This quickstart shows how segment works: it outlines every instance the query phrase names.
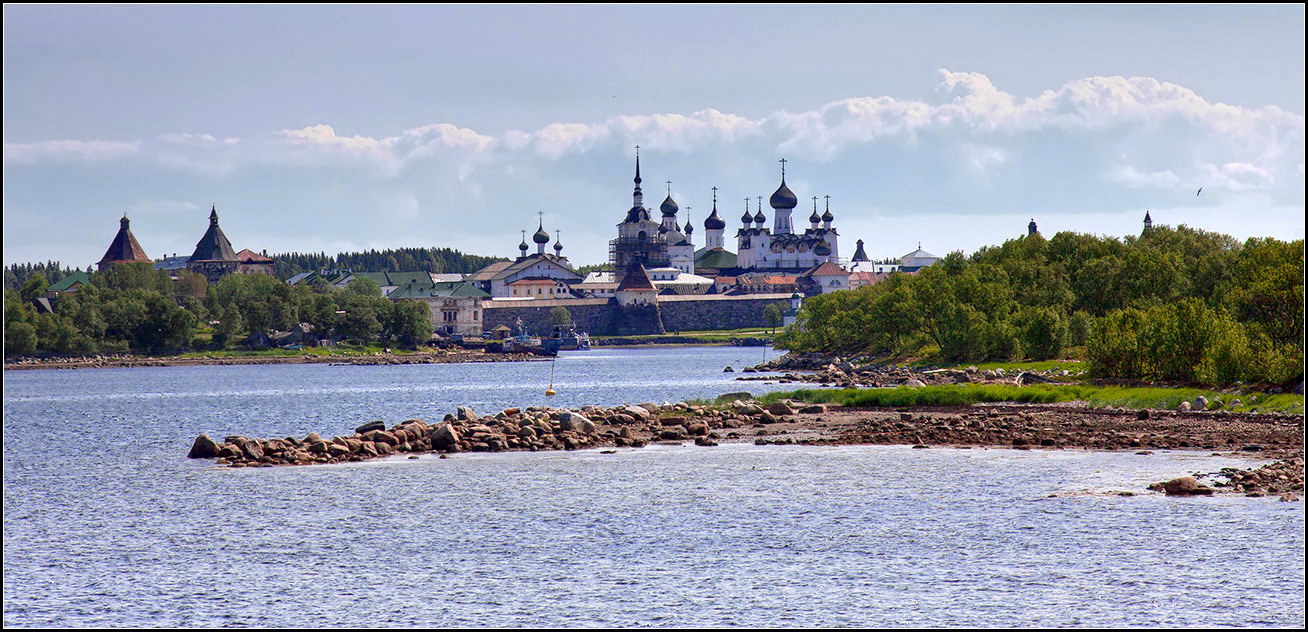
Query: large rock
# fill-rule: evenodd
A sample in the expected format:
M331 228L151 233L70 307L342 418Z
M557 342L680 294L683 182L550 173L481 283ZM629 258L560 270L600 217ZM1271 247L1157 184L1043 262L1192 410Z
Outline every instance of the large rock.
M908 379L902 386L909 387L913 387L915 388L920 387L924 387L925 385L921 380L915 379Z
M1164 485L1164 489L1167 495L1189 495L1196 491L1199 487L1198 481L1192 476L1185 476L1167 481Z
M205 434L201 434L196 439L188 455L188 458L217 458L222 447Z
M442 423L435 428L431 433L431 440L432 448L438 450L448 449L457 446L460 440L459 435L451 423Z
M376 430L385 430L386 426L384 421L378 420L374 420L357 427L354 432L361 435Z
M771 404L767 407L767 411L775 415L793 415L795 412L793 408L784 402L779 401Z
M1177 407L1177 412L1188 412L1192 409L1190 402L1186 401L1182 401Z
M752 393L746 392L732 392L723 394L717 397L716 401L720 403L739 400L748 400L753 399Z
M627 406L621 409L622 412L643 421L648 419L650 415L649 411L643 407L639 406Z
M1192 406L1194 410L1207 410L1209 403L1208 399L1204 396L1201 395L1195 399Z
M468 406L459 406L456 410L457 419L472 421L478 421L479 419L478 415Z

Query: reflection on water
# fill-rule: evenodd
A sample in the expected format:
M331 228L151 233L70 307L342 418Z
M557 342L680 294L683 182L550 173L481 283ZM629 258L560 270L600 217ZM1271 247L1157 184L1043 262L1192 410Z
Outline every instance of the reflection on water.
M1238 497L1184 498L1114 495L1170 476L1217 469L1234 462L1185 451L1142 457L1130 453L728 445L715 448L653 446L640 450L483 454L395 459L327 467L222 469L183 457L197 433L272 436L345 433L368 419L437 418L465 403L482 412L543 403L570 406L711 397L725 391L780 388L735 380L722 367L755 364L759 348L673 348L565 353L555 365L556 398L544 398L549 362L475 365L189 367L5 373L4 403L4 625L9 626L865 626L1302 626L1304 622L1304 504Z

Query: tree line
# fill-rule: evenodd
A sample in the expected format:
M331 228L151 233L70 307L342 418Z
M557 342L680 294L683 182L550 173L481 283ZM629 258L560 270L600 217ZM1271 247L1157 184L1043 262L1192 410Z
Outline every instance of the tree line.
M300 322L313 326L312 337L346 340L361 344L373 342L414 346L429 339L433 330L426 304L416 301L391 301L383 297L379 287L369 279L356 278L344 290L322 283L294 288L272 276L261 274L228 274L212 285L194 272L180 271L176 279L146 263L116 265L107 270L91 274L90 286L52 300L53 313L38 313L31 299L45 296L48 285L43 275L31 275L20 290L4 292L4 343L6 355L53 354L83 354L99 352L177 352L195 349L224 349L249 334L289 329Z
M279 278L285 280L297 274L324 269L348 269L367 272L410 272L423 271L431 273L472 273L502 258L465 254L451 248L400 248L350 253L341 253L331 256L321 253L287 253L272 255L274 262L274 274Z
M1001 246L983 248L968 257L957 251L915 274L894 274L875 285L813 297L804 302L796 325L778 335L777 346L791 350L911 356L934 353L947 362L1059 358L1067 347L1084 345L1085 358L1093 375L1128 380L1164 380L1219 385L1235 383L1291 384L1303 378L1304 240L1250 239L1242 243L1229 236L1183 227L1157 227L1137 237L1115 238L1061 231L1049 240L1038 234L1007 241Z

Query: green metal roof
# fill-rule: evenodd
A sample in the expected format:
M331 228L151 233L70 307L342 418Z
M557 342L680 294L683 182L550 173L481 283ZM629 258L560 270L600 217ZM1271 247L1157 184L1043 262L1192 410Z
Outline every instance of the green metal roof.
M90 285L90 277L84 272L79 270L72 273L58 282L48 287L47 290L56 292L65 291L71 288L74 284L79 283L86 285Z
M735 268L737 265L737 254L721 249L715 248L713 249L704 249L696 253L695 260L695 265L696 269L704 268L713 269L724 269Z

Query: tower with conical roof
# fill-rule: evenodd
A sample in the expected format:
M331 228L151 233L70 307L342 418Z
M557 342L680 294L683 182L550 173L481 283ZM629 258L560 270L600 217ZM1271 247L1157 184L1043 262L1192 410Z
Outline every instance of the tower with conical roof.
M1148 233L1152 230L1152 220L1149 211L1147 210L1143 221L1144 227L1141 235Z
M215 205L211 209L209 227L198 243L187 263L187 269L203 275L211 283L215 283L225 274L236 271L240 264L240 259L219 225Z
M866 262L870 259L866 254L864 248L864 241L860 239L856 241L856 250L851 260L854 263Z
M1038 227L1033 217L1028 224L1028 231L1027 236L1032 236L1038 234Z
M130 230L130 221L125 214L120 220L120 228L103 257L97 264L97 269L103 271L118 263L147 263L152 262L145 253Z

